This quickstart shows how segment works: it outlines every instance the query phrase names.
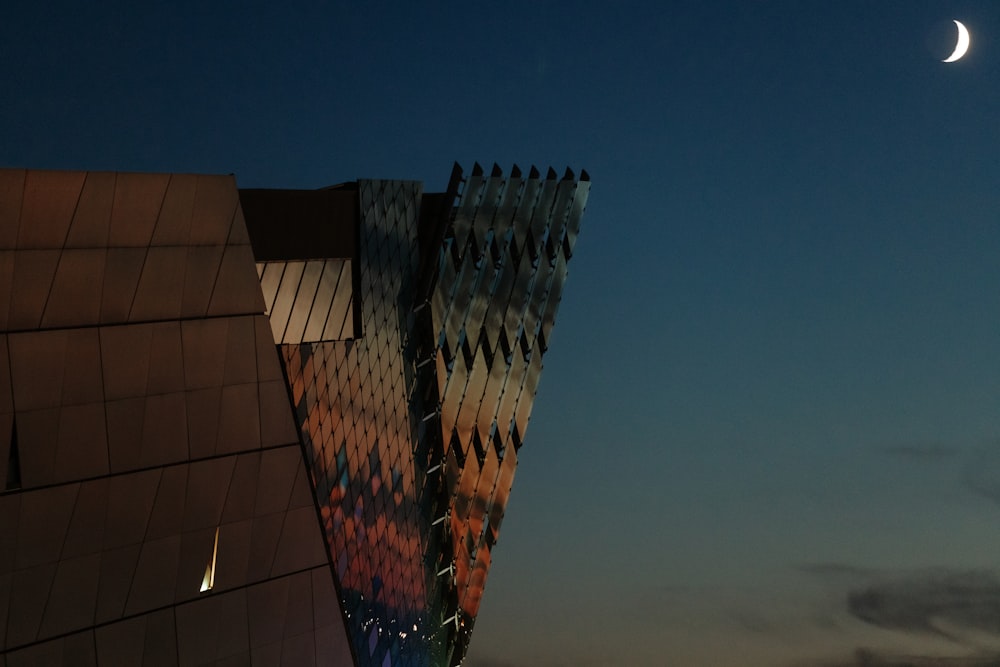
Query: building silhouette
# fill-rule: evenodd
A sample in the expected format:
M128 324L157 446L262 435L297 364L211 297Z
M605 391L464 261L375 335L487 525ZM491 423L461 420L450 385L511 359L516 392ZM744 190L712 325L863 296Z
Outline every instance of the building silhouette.
M0 170L0 481L0 665L458 665L468 647L589 187L587 175L484 172L477 165L467 177L456 165L445 193L424 193L418 182L363 180L318 190L239 190L232 176Z

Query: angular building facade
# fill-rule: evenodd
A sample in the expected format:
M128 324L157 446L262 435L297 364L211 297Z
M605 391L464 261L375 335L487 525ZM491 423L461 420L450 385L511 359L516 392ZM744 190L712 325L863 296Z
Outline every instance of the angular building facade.
M467 177L456 166L445 193L425 193L417 182L361 181L319 190L239 190L232 177L1 170L0 176L0 431L0 655L0 667L37 664L128 665L458 665L463 659L478 610L588 189L587 176L483 172L477 165Z

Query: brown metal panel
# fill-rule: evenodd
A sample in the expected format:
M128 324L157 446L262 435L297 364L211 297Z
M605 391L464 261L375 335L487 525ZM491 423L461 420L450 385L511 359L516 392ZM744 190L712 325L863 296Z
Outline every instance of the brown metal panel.
M175 246L188 245L191 236L192 218L198 182L198 176L186 174L174 174L170 177L156 221L154 230L150 242L151 246Z
M313 506L314 500L311 486L305 466L299 466L297 472L293 488L288 507L290 509L295 509L301 507Z
M108 401L105 406L108 436L108 452L111 472L115 473L138 469L140 460L140 449L138 445L141 441L145 408L145 398L140 396L121 400Z
M19 519L21 497L25 494L0 495L0 576L10 574L14 569L17 544L17 526ZM0 605L0 609L5 608Z
M184 392L176 392L168 394L147 395L145 402L139 465L143 467L155 466L181 462L190 458L188 446L186 418L186 398Z
M156 394L181 391L185 389L185 361L182 349L181 322L171 322L153 323L152 328L152 334L149 351L149 369L146 394Z
M183 344L185 388L192 389L223 385L226 356L226 344L228 333L229 318L214 318L203 320L193 320L181 322L181 328Z
M190 245L221 245L227 242L234 217L239 202L235 179L232 175L198 175L197 190L192 216Z
M144 324L125 326L102 327L98 330L100 339L103 387L106 398L111 400L144 395L146 391L149 366L149 354L152 336L152 326Z
M35 410L41 408L55 407L61 404L66 359L65 355L69 332L65 330L13 334L8 337L13 387L14 407L19 411Z
M237 317L228 319L228 328L225 349L225 367L223 379L224 384L232 384L255 383L257 379L254 326L252 317Z
M21 487L25 489L50 484L54 482L54 470L59 423L58 418L59 408L48 408L17 414L19 448L21 472Z
M262 582L247 589L249 619L249 630L251 646L257 648L280 641L284 635L285 617L288 605L290 577L282 577Z
M66 349L61 402L63 406L104 401L102 373L102 355L98 329L94 328L70 330L66 338Z
M127 321L145 259L146 248L109 248L107 252L105 270L102 289L102 298L100 314L100 323L123 323Z
M88 172L68 233L65 244L66 248L102 248L107 247L111 213L114 195L116 176L113 172Z
M20 646L36 641L40 624L48 594L56 568L55 562L27 568L13 578L10 596L7 632L7 646Z
M129 321L138 322L157 320L178 319L180 316L184 282L184 270L187 263L187 247L150 247L147 252L129 316Z
M293 419L288 399L287 388L283 381L269 381L259 384L260 416L260 430L261 446L266 447L296 443L298 439L298 434Z
M140 554L126 602L124 614L129 615L147 612L173 603L179 563L181 535L175 535L157 540L146 541L142 543Z
M279 512L284 512L288 507L295 478L296 471L301 464L301 455L296 445L263 451L259 480L257 485L258 491L255 509L255 515L263 515Z
M218 454L240 452L260 448L260 437L257 383L223 386L220 405L218 441L216 451Z
M168 667L177 663L177 656L176 633L173 609L165 609L146 616L146 630L144 640L143 666L151 667Z
M189 454L192 460L215 455L218 438L219 420L222 387L210 387L203 389L193 390L186 392L188 440Z
M312 571L314 614L316 630L317 665L347 665L353 663L349 646L349 642L343 629L343 620L337 603L338 597L329 568L317 568Z
M8 476L8 466L11 461L11 453L10 448L12 444L12 439L10 435L13 431L14 415L9 412L7 413L0 413L0 478L5 485L3 490L7 490L9 477ZM13 472L14 479L20 478L20 466L19 461L14 463L18 469ZM0 568L0 575L4 571Z
M178 657L178 666L213 665L230 664L222 659L228 658L238 665L250 665L246 591L242 589L217 595L207 596L176 609Z
M108 499L108 479L98 479L82 483L75 502L71 520L61 552L61 557L66 558L101 553L103 546L104 528Z
M26 173L24 169L6 169L0 169L0 249L15 249L16 245L24 191Z
M119 548L110 548L102 553L101 563L100 585L95 620L98 624L121 618L139 557L140 547L139 543Z
M78 667L98 667L94 644L93 631L86 631L38 643L27 647L0 654L0 665L7 667L34 667L40 665L56 665Z
M68 484L22 494L17 531L17 549L14 570L21 570L39 565L58 561L63 543L70 524L73 508L79 489L79 484Z
M216 573L214 591L223 591L245 585L250 582L247 575L248 569L248 557L251 539L252 523L252 517L242 521L223 524L219 529L219 536Z
M184 284L181 311L181 317L186 318L206 316L213 289L220 267L224 246L192 246L187 248L187 260L184 275Z
M312 610L312 579L310 571L302 571L291 575L289 585L289 603L285 618L285 637L294 637L311 631L314 626ZM295 664L302 664L301 661Z
M106 249L67 249L61 253L51 290L47 300L41 322L43 328L92 325L99 323L103 281L105 269Z
M270 576L278 576L325 563L327 559L326 552L321 534L316 529L316 516L314 507L306 507L288 511L285 517Z
M8 330L8 316L10 309L13 288L16 251L10 250L0 250L0 330Z
M259 515L254 518L251 534L251 544L248 562L248 579L252 581L266 579L271 576L271 567L281 531L284 516L281 512L267 515Z
M228 489L221 520L223 524L252 519L255 515L254 511L257 492L257 482L260 472L260 466L261 456L259 452L240 455L237 459L231 481ZM249 542L245 551L249 554Z
M286 638L282 642L281 664L313 665L315 660L313 647L314 639L312 632Z
M113 247L144 247L149 245L169 180L169 174L150 174L118 173L110 224L109 245Z
M228 489L236 464L236 456L226 456L188 464L189 474L184 509L183 530L213 529L220 523Z
M93 624L99 582L100 564L100 554L84 556L62 560L58 564L46 605L39 632L39 637L51 637L81 629Z
M153 540L162 538L182 532L182 523L187 484L188 465L184 465L166 467L163 471L158 486L149 522L143 540Z
M125 475L114 476L109 479L108 512L105 527L104 549L107 550L138 543L142 541L154 501L156 491L161 475L161 470L149 470Z
M238 202L226 245L250 245L251 243L246 224L244 213L240 204Z
M14 264L13 290L8 318L8 328L12 330L35 328L39 326L45 303L48 298L60 254L60 250L23 250L15 253Z
M99 664L104 665L143 665L144 642L147 624L147 616L143 615L108 625L95 628L95 642Z
M57 171L41 171L29 170L26 175L17 244L19 249L62 248L66 240L66 236L83 187L86 172Z
M109 459L105 416L103 403L93 403L86 405L64 406L59 410L59 426L53 476L53 482L66 482L109 474Z
M208 316L214 316L229 314L251 314L264 312L264 305L257 277L254 258L249 244L242 246L227 246L224 252L222 262L209 305Z

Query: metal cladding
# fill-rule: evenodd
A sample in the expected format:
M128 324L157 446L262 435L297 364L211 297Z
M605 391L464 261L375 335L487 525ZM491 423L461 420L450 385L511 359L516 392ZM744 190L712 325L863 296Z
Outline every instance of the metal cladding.
M286 385L268 321L234 178L223 176L0 170L0 484L0 665L350 664L353 660L339 605Z
M359 181L358 282L353 294L357 326L353 339L282 344L282 354L309 461L343 605L359 666L459 665L466 652L504 512L570 258L589 190L587 174L578 182L568 170L561 180L551 169L544 178L534 168L525 179L516 168L507 176L495 167L487 177L477 165L466 179L456 165L446 194L424 194L417 182Z
M589 186L587 175L485 172L477 165L467 177L456 165L445 193L425 193L418 182L365 180L319 190L238 190L232 176L0 170L0 665L338 665L423 667L457 665L464 657L479 607Z

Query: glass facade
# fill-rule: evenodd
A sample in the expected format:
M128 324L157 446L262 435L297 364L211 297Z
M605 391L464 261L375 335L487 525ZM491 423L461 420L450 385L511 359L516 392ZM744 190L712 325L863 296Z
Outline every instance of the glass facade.
M360 666L458 665L466 652L510 490L566 273L589 190L589 179L538 172L503 174L497 167L487 176L477 165L467 178L456 166L446 194L424 194L418 183L391 181L358 182L358 287L354 293L357 327L353 338L282 344L282 354L309 461L350 634Z

